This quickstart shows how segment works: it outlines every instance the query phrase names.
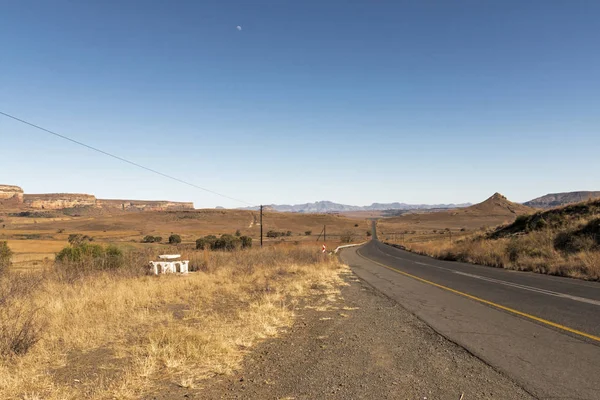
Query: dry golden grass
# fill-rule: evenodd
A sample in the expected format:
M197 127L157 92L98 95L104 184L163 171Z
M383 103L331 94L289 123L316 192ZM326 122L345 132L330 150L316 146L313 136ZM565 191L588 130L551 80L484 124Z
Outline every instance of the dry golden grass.
M157 384L169 382L185 387L198 387L203 379L218 374L226 374L238 366L245 352L260 340L277 335L284 328L290 326L294 318L294 309L301 298L315 294L327 294L330 299L335 299L342 281L339 275L345 268L334 258L326 257L308 248L269 247L228 253L203 251L188 255L202 271L185 276L133 276L96 273L72 283L64 282L49 272L27 298L17 299L31 310L39 309L38 314L44 326L42 339L24 355L3 358L0 363L0 399L73 399L138 398L151 391ZM18 279L14 274L1 279Z
M53 260L54 254L67 244L68 235L76 233L93 237L96 243L117 243L121 246L144 248L161 246L156 244L141 244L143 237L147 235L161 236L165 243L171 233L180 234L184 244L194 245L196 239L209 234L232 234L238 230L241 234L253 237L256 245L260 236L259 213L255 211L239 210L204 210L173 212L155 212L105 213L54 218L13 217L0 207L0 217L6 227L0 230L0 240L8 240L15 253L13 262L18 269L37 268L43 264L45 259ZM308 214L265 212L263 219L263 228L265 236L268 230L292 232L292 236L283 238L284 243L313 245L319 247L322 243L322 237L318 245L316 240L324 225L327 225L328 239L328 248L335 248L340 242L340 235L344 232L350 231L354 233L357 242L363 240L369 227L368 221L327 214ZM266 238L263 242L267 245L282 244L281 238L274 239ZM311 231L312 235L306 236L305 231Z
M545 230L511 238L487 239L478 234L451 243L447 240L433 240L426 242L408 242L404 245L408 250L441 259L465 262L502 268L535 272L591 280L600 280L600 250L590 249L569 253L556 250L554 243L556 232Z
M591 200L528 215L521 215L514 222L487 232L482 231L451 243L448 236L436 239L423 241L407 240L402 243L407 249L441 259L455 260L485 265L593 280L600 280L600 200Z

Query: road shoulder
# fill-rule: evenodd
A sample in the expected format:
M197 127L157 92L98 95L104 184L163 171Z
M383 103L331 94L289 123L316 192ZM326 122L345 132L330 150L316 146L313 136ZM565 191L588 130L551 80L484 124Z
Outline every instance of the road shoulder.
M230 376L215 377L196 390L175 387L151 398L156 399L312 399L319 398L426 399L473 399L531 399L529 395L509 379L463 349L442 337L409 312L351 273L345 278L349 285L342 289L340 298L333 303L312 301L297 311L297 321L290 330L278 338L265 341L248 354L241 369Z

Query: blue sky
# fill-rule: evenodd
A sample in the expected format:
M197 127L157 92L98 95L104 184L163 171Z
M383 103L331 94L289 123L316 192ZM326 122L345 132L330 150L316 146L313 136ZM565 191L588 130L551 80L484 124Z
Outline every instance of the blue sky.
M0 110L131 160L253 204L294 203L323 200L362 205L378 202L434 203L480 201L497 191L518 202L551 192L600 189L600 24L600 1L281 1L0 1ZM0 116L0 183L19 184L28 192L84 192L103 198L169 199L195 202L196 207L244 206L119 162Z

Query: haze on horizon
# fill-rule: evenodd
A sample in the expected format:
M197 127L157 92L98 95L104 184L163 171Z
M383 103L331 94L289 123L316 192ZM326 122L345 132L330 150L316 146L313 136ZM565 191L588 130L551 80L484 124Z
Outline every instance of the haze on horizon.
M551 192L599 190L600 150L600 34L598 2L520 1L488 2L325 2L236 1L220 2L74 2L8 1L0 14L0 110L130 160L251 204L297 204L322 200L361 206L373 203L477 203L497 191L520 203ZM159 199L194 202L196 207L240 207L244 205L141 170L0 116L0 184L20 185L28 193L61 192L88 193L104 198Z

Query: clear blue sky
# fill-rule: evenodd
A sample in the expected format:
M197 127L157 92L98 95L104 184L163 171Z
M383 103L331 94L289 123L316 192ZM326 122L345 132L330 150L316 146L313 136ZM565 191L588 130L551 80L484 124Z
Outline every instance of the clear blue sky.
M14 1L0 0L0 110L124 157L251 203L296 203L323 200L362 205L377 202L433 203L479 201L498 191L519 202L551 192L600 189L600 1L554 1L446 1L250 1ZM196 207L244 206L126 165L0 116L0 183L19 184L28 192L84 192L103 198L194 200Z

